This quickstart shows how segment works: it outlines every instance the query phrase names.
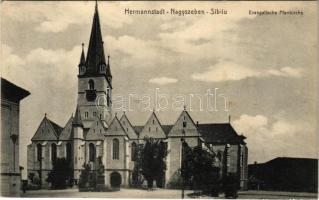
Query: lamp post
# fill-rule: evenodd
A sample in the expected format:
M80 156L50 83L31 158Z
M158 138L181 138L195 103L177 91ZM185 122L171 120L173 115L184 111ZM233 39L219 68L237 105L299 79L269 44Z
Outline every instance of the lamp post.
M184 160L184 145L185 141L184 137L185 135L185 131L183 127L182 131L181 146L182 150L181 148L181 180L182 188L181 199L184 199L185 192L184 189L184 176L183 178L184 172L183 166Z

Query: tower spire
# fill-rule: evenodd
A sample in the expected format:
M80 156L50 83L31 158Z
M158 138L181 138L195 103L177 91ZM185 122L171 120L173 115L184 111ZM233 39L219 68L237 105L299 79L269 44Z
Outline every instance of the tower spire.
M99 70L99 66L102 64L106 64L105 56L104 52L102 35L101 30L100 21L98 11L98 5L97 0L95 6L95 11L93 19L93 21L90 38L86 60L87 70L88 73L93 75L98 74Z
M80 59L80 61L79 65L85 65L85 60L84 47L84 43L82 43L82 51Z

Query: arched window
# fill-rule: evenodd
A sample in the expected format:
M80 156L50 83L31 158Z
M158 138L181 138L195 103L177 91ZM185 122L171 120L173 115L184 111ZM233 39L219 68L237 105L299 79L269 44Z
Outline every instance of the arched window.
M137 156L137 147L135 142L133 142L131 146L131 161L135 161Z
M118 160L119 158L119 140L115 138L114 140L113 138L113 160Z
M72 147L71 143L67 143L66 146L66 157L67 161L71 161L72 151Z
M51 161L54 162L56 160L57 156L57 147L55 143L52 143L51 146Z
M93 143L90 143L89 146L89 160L90 162L94 162L95 160L96 154L95 147Z
M40 161L41 161L42 157L42 146L39 142L39 144L37 144L37 160Z
M89 90L94 90L94 82L91 78L89 81Z

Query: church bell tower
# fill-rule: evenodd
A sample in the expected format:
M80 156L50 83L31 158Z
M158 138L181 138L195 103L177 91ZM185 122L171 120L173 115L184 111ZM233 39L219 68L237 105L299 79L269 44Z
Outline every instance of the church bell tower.
M110 59L109 55L106 63L106 57L105 59L104 48L104 43L102 37L97 3L96 2L95 10L88 49L86 59L85 57L84 48L84 44L82 44L82 51L80 59L80 62L78 66L79 70L78 77L78 93L77 106L80 112L82 121L84 128L89 128L92 122L98 118L106 122L108 125L112 117L112 103L111 99L112 95L112 77L110 67Z

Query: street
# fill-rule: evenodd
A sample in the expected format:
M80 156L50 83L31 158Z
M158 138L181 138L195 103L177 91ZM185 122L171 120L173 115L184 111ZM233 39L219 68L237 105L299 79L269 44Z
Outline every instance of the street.
M60 198L58 197L69 198L71 197L76 198L157 198L166 199L168 198L177 199L181 198L181 190L165 189L157 189L150 191L139 189L123 188L119 191L109 192L80 192L75 188L74 189L58 190L39 190L27 191L24 195L22 192L21 197L27 197L31 198L36 197L43 197ZM313 193L307 193L285 192L263 191L239 191L239 195L238 198L243 199L303 199L308 198L313 199L317 199L317 194ZM189 196L187 195L195 192L191 190L187 190L185 193L185 198L201 198L208 199L213 197L207 196L199 196L201 197L191 195ZM224 194L220 194L219 198L224 198Z

